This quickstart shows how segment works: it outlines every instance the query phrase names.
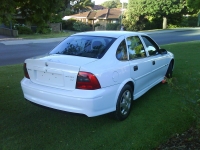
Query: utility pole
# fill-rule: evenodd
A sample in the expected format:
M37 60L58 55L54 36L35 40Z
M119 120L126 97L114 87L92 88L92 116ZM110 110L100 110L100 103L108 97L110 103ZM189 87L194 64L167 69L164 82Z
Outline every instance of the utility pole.
M121 16L121 23L120 23L122 27L122 24L123 15L124 7L124 0L120 0L121 4L122 3Z

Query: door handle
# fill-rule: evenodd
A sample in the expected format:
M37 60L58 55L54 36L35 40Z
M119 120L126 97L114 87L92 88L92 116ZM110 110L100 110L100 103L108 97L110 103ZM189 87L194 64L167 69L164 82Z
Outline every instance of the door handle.
M152 65L155 65L155 61L152 61Z
M138 70L138 66L134 66L133 70L134 68L134 71L137 71Z

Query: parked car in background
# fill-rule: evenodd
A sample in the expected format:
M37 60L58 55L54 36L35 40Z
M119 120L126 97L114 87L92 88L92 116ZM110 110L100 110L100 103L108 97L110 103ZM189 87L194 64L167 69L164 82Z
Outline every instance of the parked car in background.
M26 99L34 103L48 107L69 112L84 114L90 117L96 116L112 112L116 119L123 120L127 118L131 109L132 100L135 100L141 96L154 86L161 82L166 77L171 78L174 64L174 57L172 53L159 47L154 40L147 35L143 33L124 31L93 31L91 32L84 32L75 34L68 37L47 54L42 56L26 59L24 65L24 77L21 82L23 92Z

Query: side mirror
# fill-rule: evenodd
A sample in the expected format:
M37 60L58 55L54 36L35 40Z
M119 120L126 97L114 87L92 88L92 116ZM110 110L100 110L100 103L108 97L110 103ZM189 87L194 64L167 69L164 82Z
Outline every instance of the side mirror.
M148 46L146 50L149 51L156 51L155 47L151 46Z
M165 49L159 49L161 55L162 54L167 54L167 50Z

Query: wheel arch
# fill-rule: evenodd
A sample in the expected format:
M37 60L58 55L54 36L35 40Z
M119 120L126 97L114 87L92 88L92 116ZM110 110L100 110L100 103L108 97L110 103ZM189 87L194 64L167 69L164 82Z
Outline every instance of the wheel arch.
M171 59L170 63L172 63L172 71L174 68L174 62L175 64L174 59Z
M115 97L115 106L117 103L118 97L123 87L127 84L129 84L131 87L133 91L132 91L133 93L132 94L133 96L134 90L134 81L130 78L121 83L117 90Z

